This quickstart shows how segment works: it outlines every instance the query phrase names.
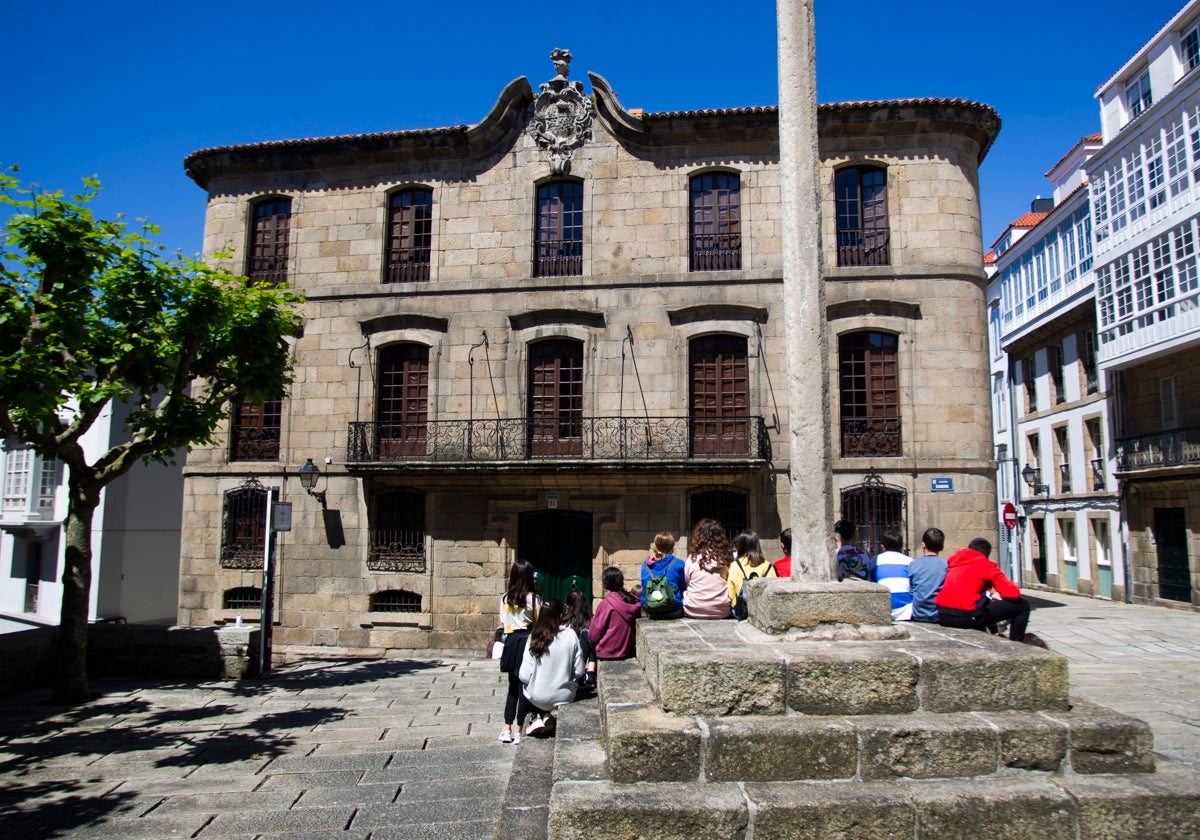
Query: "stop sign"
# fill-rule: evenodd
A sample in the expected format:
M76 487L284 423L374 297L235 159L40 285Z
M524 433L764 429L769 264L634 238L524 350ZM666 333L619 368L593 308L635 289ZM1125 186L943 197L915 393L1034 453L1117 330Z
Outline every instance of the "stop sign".
M1017 511L1015 506L1010 502L1006 502L1002 510L1002 520L1005 527L1010 530L1014 529L1017 524Z

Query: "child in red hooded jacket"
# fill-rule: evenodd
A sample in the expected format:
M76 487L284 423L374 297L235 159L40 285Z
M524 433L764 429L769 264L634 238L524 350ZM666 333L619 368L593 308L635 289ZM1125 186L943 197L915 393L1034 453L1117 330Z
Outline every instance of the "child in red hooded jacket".
M939 625L951 627L985 630L1004 620L1009 620L1009 640L1024 643L1031 609L1029 602L1022 597L1019 589L988 556L993 548L986 539L976 538L969 543L969 547L949 556L945 581L935 600L939 614Z

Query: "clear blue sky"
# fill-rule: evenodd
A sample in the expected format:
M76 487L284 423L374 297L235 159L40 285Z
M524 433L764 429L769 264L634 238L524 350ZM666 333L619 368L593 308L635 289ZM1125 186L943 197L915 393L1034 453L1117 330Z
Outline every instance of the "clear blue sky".
M775 5L761 0L736 3L609 0L603 3L457 2L262 3L216 0L203 3L7 0L3 16L5 112L0 127L0 165L20 164L24 180L73 191L83 176L97 174L105 184L98 212L148 218L163 227L163 242L190 254L200 250L206 195L183 172L182 159L195 149L260 141L476 123L483 118L506 82L525 75L535 88L553 74L548 52L556 46L573 50L572 77L586 82L587 70L606 77L625 106L655 111L777 104ZM1002 117L1003 128L980 173L985 246L1050 186L1042 174L1083 135L1100 130L1094 92L1184 4L1178 0L1109 0L994 3L816 0L819 101L955 96L991 105Z

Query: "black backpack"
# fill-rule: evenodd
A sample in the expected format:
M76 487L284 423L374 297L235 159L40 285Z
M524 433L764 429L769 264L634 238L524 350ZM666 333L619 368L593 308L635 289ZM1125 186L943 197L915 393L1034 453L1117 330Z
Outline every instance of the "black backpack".
M748 619L748 605L745 593L745 588L748 581L759 577L757 571L747 575L745 569L737 558L735 562L742 571L743 577L733 608L733 617L739 621ZM768 571L761 577L778 576L774 571L773 565L768 565Z

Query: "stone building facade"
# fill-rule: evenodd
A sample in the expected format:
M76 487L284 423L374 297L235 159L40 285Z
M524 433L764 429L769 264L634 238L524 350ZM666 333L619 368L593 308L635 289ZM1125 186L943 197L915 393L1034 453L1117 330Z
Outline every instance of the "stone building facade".
M789 480L805 481L805 454L788 452L777 117L774 107L648 114L624 109L602 77L590 73L590 94L569 77L569 54L554 52L557 74L536 92L523 77L508 85L478 125L214 148L189 155L186 171L208 194L205 251L234 250L224 264L259 281L285 280L306 296L304 336L295 344L295 380L286 401L235 408L222 445L192 451L186 467L180 622L199 626L250 617L260 586L266 495L295 503L291 530L278 536L276 552L276 653L377 655L410 649L480 649L494 628L508 569L517 557L535 562L545 594L562 594L573 587L599 594L601 571L614 563L633 581L655 533L666 529L682 537L702 515L760 533L769 552L788 521ZM819 131L831 405L808 407L832 415L835 508L862 523L864 544L894 523L914 548L925 526L941 526L954 547L981 533L995 538L995 498L977 170L1000 125L990 107L957 100L909 100L821 106ZM309 458L320 473L312 496L303 492L297 471Z

